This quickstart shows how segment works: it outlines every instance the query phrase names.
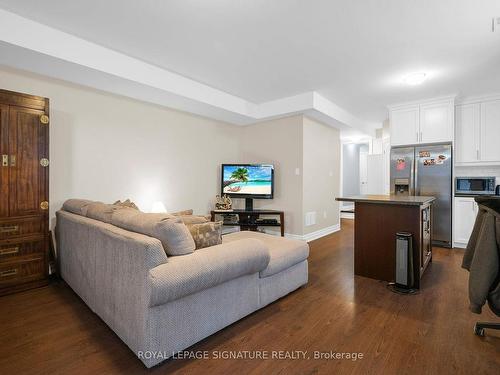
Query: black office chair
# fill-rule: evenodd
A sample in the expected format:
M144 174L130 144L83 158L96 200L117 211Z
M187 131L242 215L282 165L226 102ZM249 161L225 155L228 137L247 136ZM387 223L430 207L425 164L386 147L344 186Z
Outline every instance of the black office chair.
M489 329L500 330L500 323L482 322L476 322L475 326L474 327L474 333L479 336L485 336L485 329Z

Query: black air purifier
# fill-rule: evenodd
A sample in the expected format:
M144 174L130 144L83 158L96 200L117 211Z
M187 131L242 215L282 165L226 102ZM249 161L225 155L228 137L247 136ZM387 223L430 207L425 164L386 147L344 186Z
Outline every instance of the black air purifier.
M402 232L396 233L396 253L395 288L401 291L412 290L414 285L415 277L413 270L413 237L412 233Z

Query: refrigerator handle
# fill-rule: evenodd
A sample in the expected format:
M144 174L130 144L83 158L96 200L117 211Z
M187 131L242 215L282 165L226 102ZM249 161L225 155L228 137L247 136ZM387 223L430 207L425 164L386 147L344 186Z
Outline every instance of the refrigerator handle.
M413 190L413 194L411 195L419 195L418 184L418 167L419 167L417 159L417 153L415 149L415 154L413 160L413 185L412 183Z

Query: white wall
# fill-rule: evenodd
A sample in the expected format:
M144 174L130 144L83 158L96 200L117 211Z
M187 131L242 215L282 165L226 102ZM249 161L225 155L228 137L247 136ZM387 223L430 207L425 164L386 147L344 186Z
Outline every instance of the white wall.
M273 163L276 167L276 186L274 200L256 200L255 206L285 210L286 233L300 236L338 223L338 207L334 199L338 194L340 157L339 132L335 129L299 115L264 122L244 127L240 127L178 111L23 72L0 68L0 88L47 97L50 99L50 206L51 226L55 224L55 213L67 198L84 198L108 202L129 198L136 202L143 211L150 211L153 201L162 200L169 211L192 208L198 213L207 213L213 206L214 196L220 192L220 164L235 162ZM304 212L317 211L317 224L304 229Z
M342 160L342 171L343 175L342 180L343 187L342 188L342 193L344 196L359 195L360 193L360 185L359 162L360 144L349 143L342 145L343 149Z
M75 197L99 200L106 202L129 198L135 201L141 209L148 211L155 200L162 200L169 211L191 208L200 213L207 213L215 196L218 192L220 163L237 161L239 128L220 122L73 85L20 72L0 70L0 87L9 90L33 94L50 98L50 216L54 219L54 213L66 199Z
M339 211L339 203L334 199L339 196L340 184L340 134L338 130L308 118L304 116L303 133L303 213L314 212L316 217L316 223L309 226L304 225L303 233L308 234L326 228L330 228L340 224Z
M299 115L268 121L246 126L242 130L240 141L240 161L247 163L269 163L275 165L275 188L273 200L254 200L254 207L282 210L285 212L285 230L287 234L303 235L302 212L302 170L303 164L302 136L303 117ZM234 201L239 205L243 203ZM297 169L299 174L295 174Z
M339 223L339 214L338 203L334 199L339 196L340 182L340 138L338 130L301 115L297 115L246 126L241 135L241 161L271 163L275 164L275 198L271 200L255 200L254 207L285 210L285 233L296 236L304 236L325 228L331 228ZM316 212L316 224L305 226L305 215L309 212Z

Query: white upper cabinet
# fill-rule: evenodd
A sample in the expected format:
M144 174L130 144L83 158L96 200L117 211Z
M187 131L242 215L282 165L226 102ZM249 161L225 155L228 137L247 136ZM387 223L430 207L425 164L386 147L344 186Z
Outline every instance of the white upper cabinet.
M473 164L496 165L500 164L500 98L493 100L486 100L467 104L457 105L456 110L456 162L460 164Z
M480 103L474 103L472 104L458 105L456 108L456 140L455 144L456 154L456 163L475 162L479 161L480 127Z
M401 145L417 143L418 142L419 128L419 106L411 106L390 111L390 137L392 145Z
M480 155L481 161L490 162L500 162L500 100L494 100L481 103L481 136Z
M390 124L391 134L391 146L418 144L450 142L454 140L454 97L448 97L432 100L428 100L418 103L405 104L389 107Z
M446 101L437 103L420 105L420 143L448 142L453 140L453 112L454 108L453 103Z

